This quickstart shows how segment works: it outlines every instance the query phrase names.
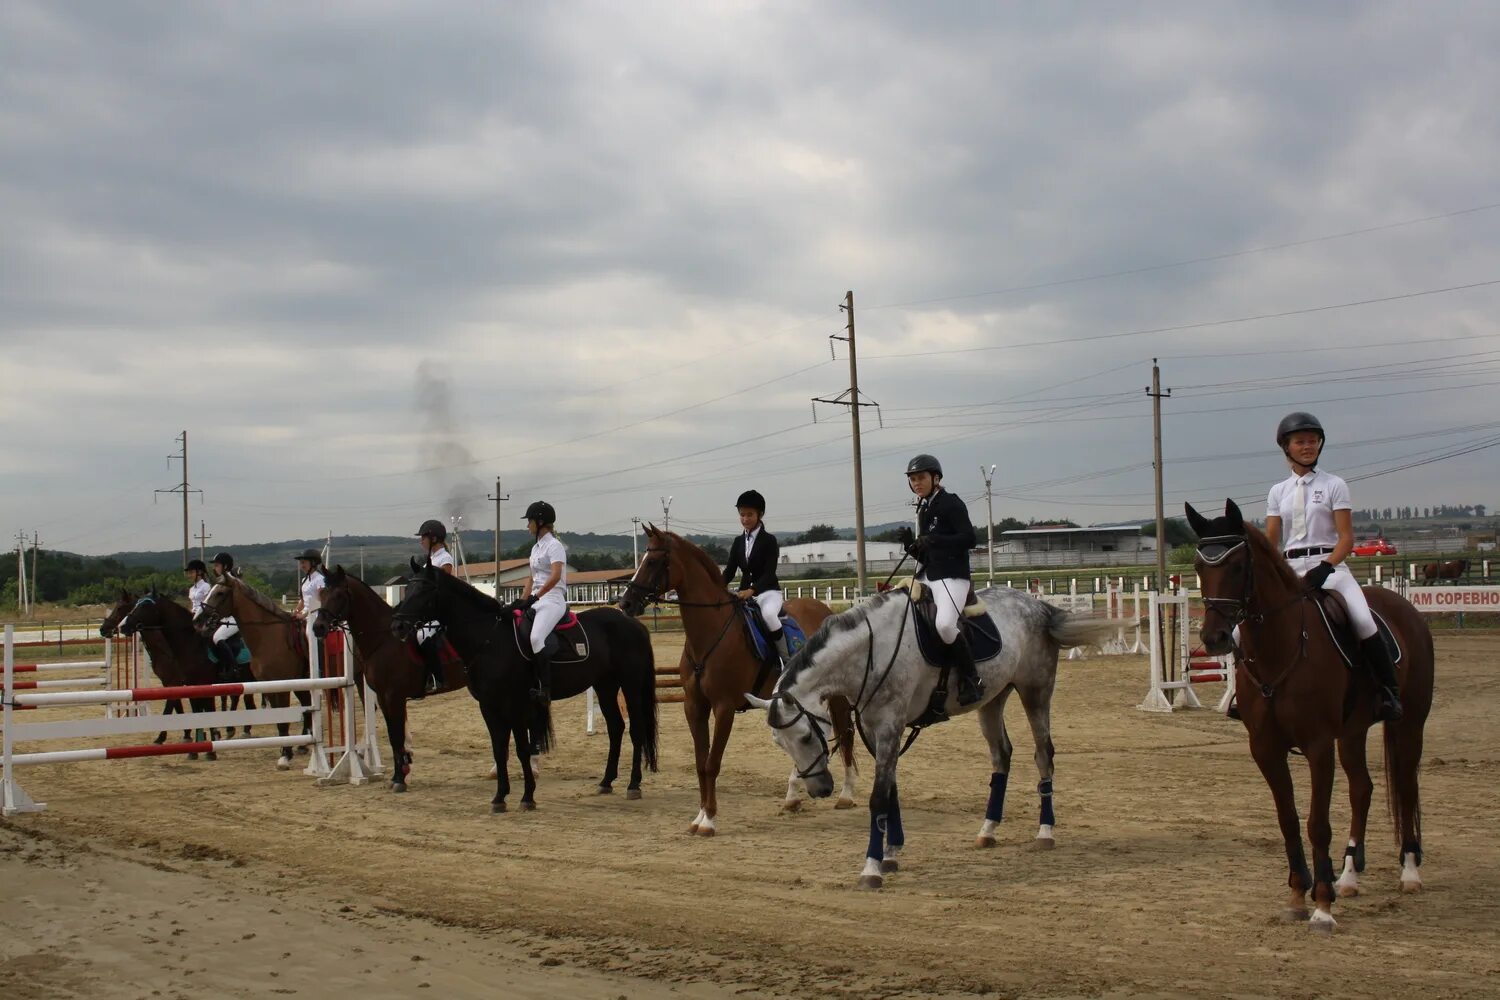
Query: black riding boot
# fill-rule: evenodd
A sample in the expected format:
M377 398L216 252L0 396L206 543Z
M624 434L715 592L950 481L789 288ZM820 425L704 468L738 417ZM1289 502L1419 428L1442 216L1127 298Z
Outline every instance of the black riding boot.
M1403 714L1395 668L1383 639L1378 634L1360 641L1361 653L1379 687L1379 696L1376 714L1380 721L1395 722L1400 720Z
M425 643L421 647L426 674L424 689L424 694L431 694L441 690L444 683L444 673L437 636L433 636Z
M552 650L545 644L542 650L534 654L533 663L535 682L531 692L532 697L542 704L550 704L551 684Z
M789 661L790 657L784 629L780 629L768 636L778 654L783 665Z
M957 698L960 706L969 706L983 699L983 688L966 634L961 629L958 636L948 648L957 677Z
M227 640L213 644L213 648L217 657L217 674L220 682L231 682L236 678L238 671L235 653Z

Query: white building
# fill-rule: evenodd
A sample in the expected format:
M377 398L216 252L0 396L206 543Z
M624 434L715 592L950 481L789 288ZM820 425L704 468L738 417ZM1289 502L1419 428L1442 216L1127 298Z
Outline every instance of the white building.
M780 566L817 565L853 565L856 561L856 542L852 539L838 539L834 540L787 545L780 547ZM900 560L903 554L903 548L897 543L866 540L866 563Z

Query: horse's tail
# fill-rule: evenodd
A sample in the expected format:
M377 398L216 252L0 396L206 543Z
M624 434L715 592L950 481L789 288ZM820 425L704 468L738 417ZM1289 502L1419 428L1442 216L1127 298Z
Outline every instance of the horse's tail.
M543 702L536 698L525 695L529 707L527 713L527 728L536 752L545 753L549 751L555 738L550 700Z
M1401 743L1401 722L1384 722L1383 730L1384 760L1388 811L1392 824L1395 841L1399 850L1406 851L1406 840L1403 829L1403 817L1410 811L1412 826L1412 834L1416 843L1421 843L1421 807L1414 775L1419 761L1405 759L1410 754L1403 754Z
M636 676L629 678L624 688L633 743L640 748L644 762L652 773L657 771L658 733L658 703L654 649L649 632L643 623L622 614L621 617L632 634L629 639L638 642L644 652L630 657Z
M1118 621L1106 618L1075 614L1049 604L1043 603L1046 619L1045 630L1054 643L1061 649L1090 645L1098 645L1117 632L1120 626Z

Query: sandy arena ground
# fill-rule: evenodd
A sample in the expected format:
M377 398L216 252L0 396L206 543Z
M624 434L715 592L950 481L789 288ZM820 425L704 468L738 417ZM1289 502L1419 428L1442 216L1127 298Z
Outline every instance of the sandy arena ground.
M619 997L1157 997L1500 996L1500 683L1500 635L1440 634L1437 691L1424 768L1426 892L1402 897L1383 810L1374 815L1364 896L1335 906L1340 928L1331 941L1279 920L1286 871L1269 794L1247 754L1241 727L1206 710L1158 717L1137 711L1146 672L1142 657L1064 662L1056 702L1058 848L1031 851L1037 812L1028 730L1016 704L1009 712L1017 754L1001 842L993 851L972 848L987 793L988 761L975 721L966 718L926 734L902 764L902 791L909 844L902 868L879 894L853 890L865 843L866 813L820 802L793 816L777 812L788 765L757 718L740 717L721 781L720 836L699 840L684 831L698 808L690 744L678 705L662 705L662 772L647 777L643 801L594 795L605 739L583 735L581 700L557 706L560 745L544 765L536 813L489 814L487 742L475 703L462 693L412 706L417 757L409 795L390 795L383 785L319 789L298 772L275 772L272 750L227 754L214 764L170 758L23 769L24 784L49 810L0 823L0 995L7 998L512 996ZM1335 844L1348 824L1342 774L1335 791ZM678 639L659 636L659 660L675 663Z

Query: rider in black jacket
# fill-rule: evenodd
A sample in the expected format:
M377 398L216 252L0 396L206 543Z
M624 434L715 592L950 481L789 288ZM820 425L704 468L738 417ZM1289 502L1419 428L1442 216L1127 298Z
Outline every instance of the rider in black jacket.
M728 563L723 572L725 586L731 586L737 569L742 575L737 597L757 604L768 638L774 645L784 663L789 657L785 636L780 621L783 597L777 575L779 559L779 545L777 539L765 529L762 520L766 504L764 497L754 489L742 493L736 501L742 532L731 545Z
M908 487L918 495L918 534L912 539L910 529L903 529L907 552L921 564L919 578L930 586L935 605L936 628L940 639L946 644L958 676L957 694L960 706L973 704L983 699L983 689L968 641L960 626L960 618L971 588L969 553L978 540L964 502L941 486L942 468L937 459L929 454L918 454L907 466Z

